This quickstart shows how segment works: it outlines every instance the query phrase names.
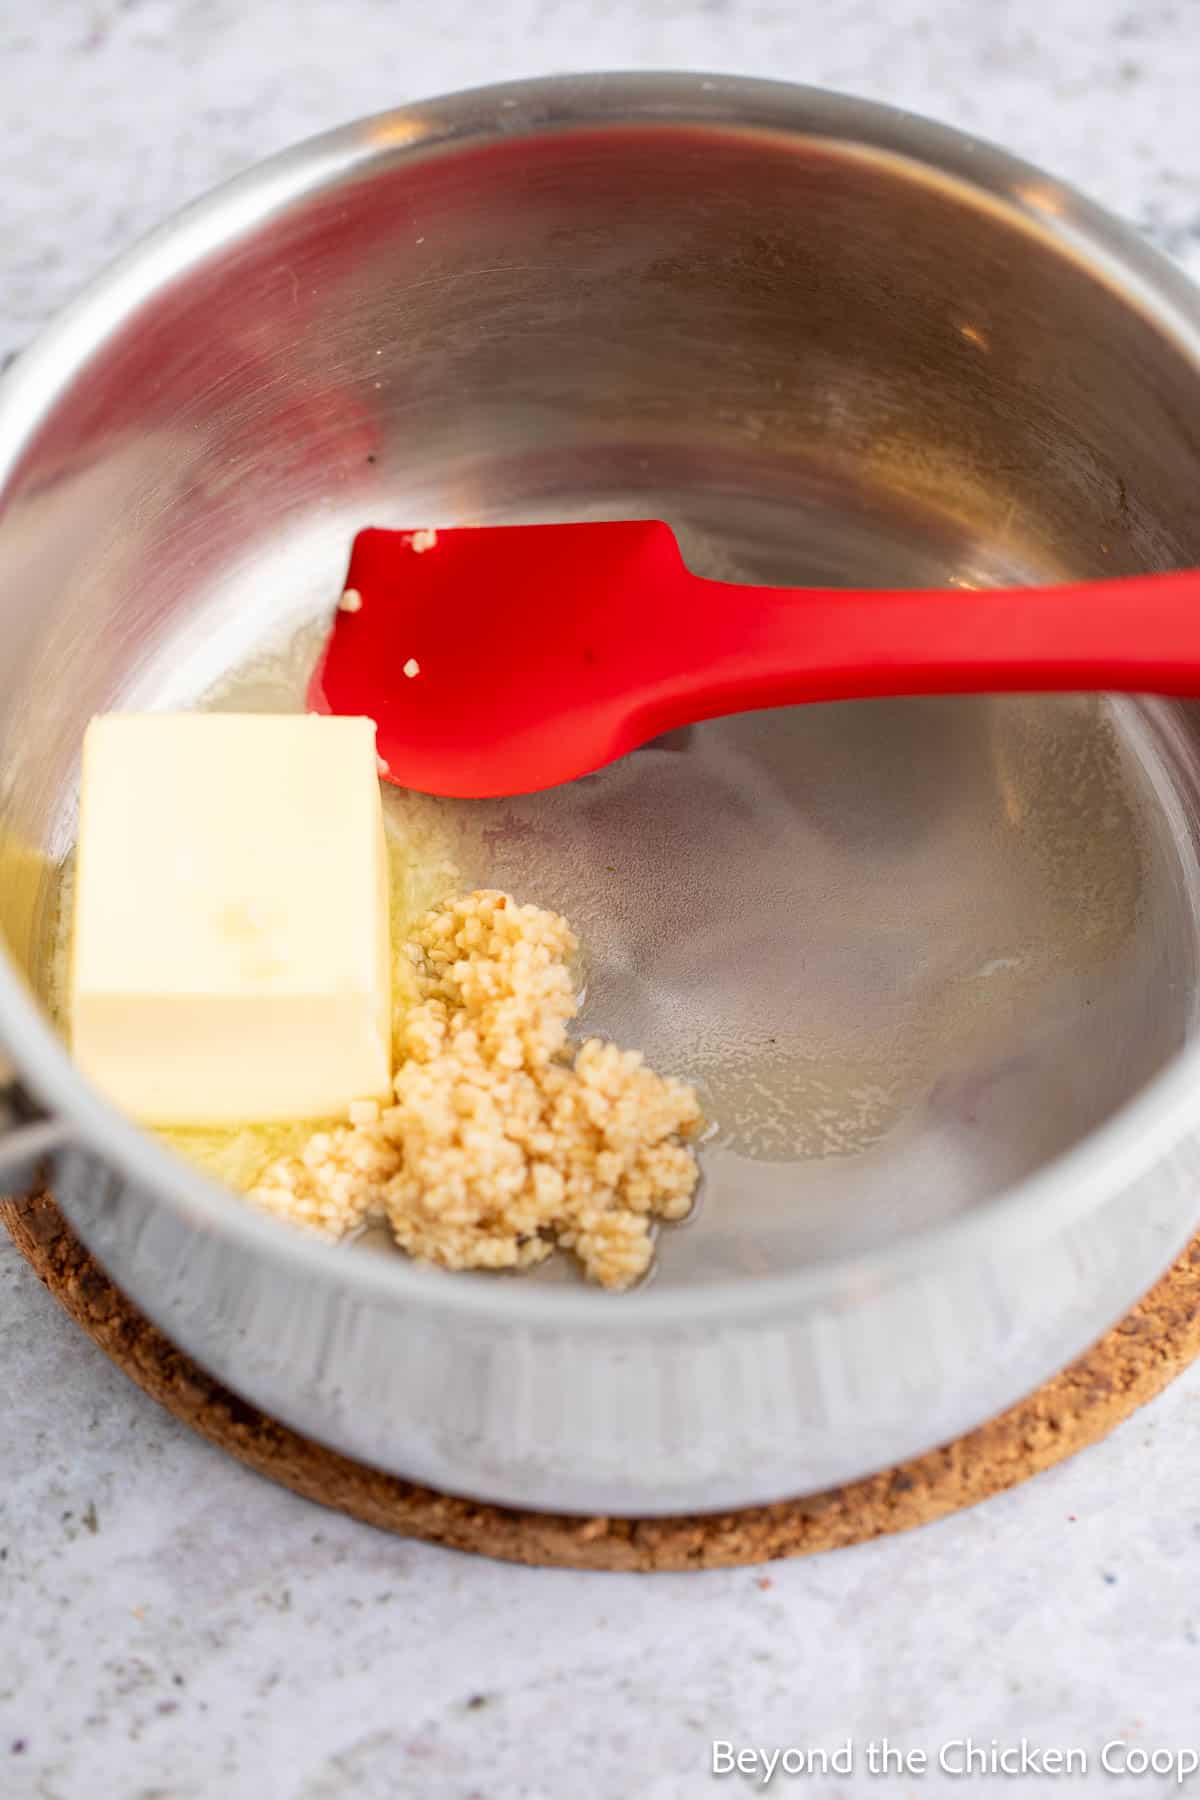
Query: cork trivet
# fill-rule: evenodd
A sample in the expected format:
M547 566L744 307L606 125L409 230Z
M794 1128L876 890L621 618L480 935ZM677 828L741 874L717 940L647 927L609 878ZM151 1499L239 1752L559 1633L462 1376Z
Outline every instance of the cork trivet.
M796 1500L712 1515L642 1519L570 1516L528 1512L451 1497L362 1466L282 1426L236 1397L183 1355L122 1296L76 1238L50 1199L0 1204L0 1216L17 1245L67 1312L131 1379L178 1418L256 1471L307 1498L379 1527L463 1551L534 1565L625 1571L673 1571L746 1564L834 1549L926 1524L1013 1486L1098 1440L1159 1392L1200 1353L1200 1237L1193 1242L1146 1297L1090 1351L1024 1401L958 1441L869 1478Z

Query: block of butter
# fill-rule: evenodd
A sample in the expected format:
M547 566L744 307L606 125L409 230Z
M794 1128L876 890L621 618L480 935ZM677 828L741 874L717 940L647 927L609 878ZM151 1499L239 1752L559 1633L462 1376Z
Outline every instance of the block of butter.
M200 1125L314 1118L341 1114L352 1100L386 1095L391 1075L391 973L387 863L372 720L316 715L161 714L101 716L91 722L84 742L70 1000L72 1049L80 1068L115 1102L145 1124Z

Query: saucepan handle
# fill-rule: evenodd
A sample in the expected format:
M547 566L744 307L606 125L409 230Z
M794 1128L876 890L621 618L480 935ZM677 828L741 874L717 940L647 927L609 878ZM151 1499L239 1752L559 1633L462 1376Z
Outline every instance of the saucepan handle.
M23 1089L9 1060L0 1049L0 1199L24 1198L35 1188L43 1177L53 1153L65 1142L67 1134L62 1124L44 1113Z

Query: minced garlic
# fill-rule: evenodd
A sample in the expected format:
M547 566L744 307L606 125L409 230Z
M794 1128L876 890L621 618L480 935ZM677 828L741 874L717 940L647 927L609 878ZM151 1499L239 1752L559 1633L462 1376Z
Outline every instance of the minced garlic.
M653 1257L652 1220L678 1220L689 1212L699 1172L690 1142L703 1123L693 1088L645 1069L642 1056L593 1039L571 1054L566 1031L578 1008L569 964L577 944L564 918L484 889L435 908L419 922L405 948L414 973L416 999L399 1027L400 1061L392 1106L356 1103L346 1124L316 1133L298 1154L279 1157L261 1175L248 1196L257 1205L323 1237L337 1238L382 1220L407 1253L451 1269L529 1267L545 1259L556 1245L577 1255L588 1277L609 1288L625 1288L645 1273Z

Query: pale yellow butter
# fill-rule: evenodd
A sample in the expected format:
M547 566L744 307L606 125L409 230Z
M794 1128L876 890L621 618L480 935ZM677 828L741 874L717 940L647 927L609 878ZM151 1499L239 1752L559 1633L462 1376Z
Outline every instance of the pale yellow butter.
M105 715L90 724L84 745L71 984L71 1047L82 1070L116 1103L149 1125L215 1124L318 1118L344 1113L352 1101L386 1095L390 1085L391 968L387 862L372 721L363 718L214 714Z

